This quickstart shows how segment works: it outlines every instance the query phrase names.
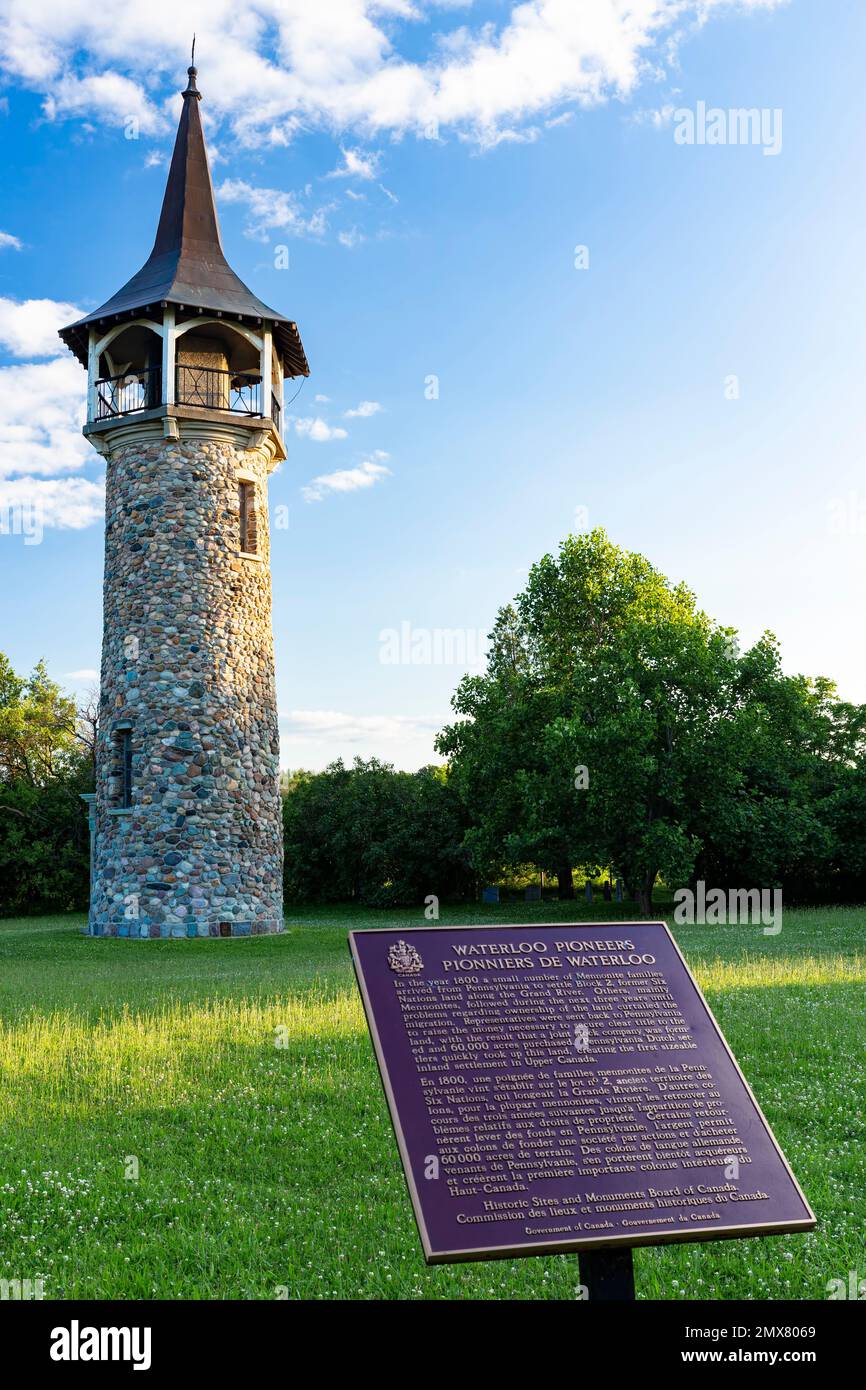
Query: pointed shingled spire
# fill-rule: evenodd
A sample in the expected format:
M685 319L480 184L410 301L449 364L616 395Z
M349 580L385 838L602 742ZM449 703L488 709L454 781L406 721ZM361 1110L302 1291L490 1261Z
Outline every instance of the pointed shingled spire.
M226 271L237 285L241 284L226 262L222 246L211 178L199 108L201 96L195 85L196 69L191 66L188 70L189 83L183 94L183 104L154 246L148 264L158 257L173 257L175 261L175 280L201 288L213 279L213 270Z
M197 69L192 64L188 69L188 79L154 245L144 266L106 303L89 315L59 332L62 339L85 366L87 361L87 325L124 313L164 302L215 312L259 318L273 323L275 339L289 375L309 375L308 366L296 325L261 302L229 266L223 250L199 106L202 97L196 86Z

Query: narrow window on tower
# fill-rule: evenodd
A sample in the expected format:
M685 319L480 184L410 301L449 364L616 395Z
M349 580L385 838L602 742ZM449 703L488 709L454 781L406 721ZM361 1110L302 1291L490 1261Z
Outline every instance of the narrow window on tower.
M245 554L257 554L257 536L255 498L255 483L241 479L238 483L239 505L240 549Z
M113 754L111 772L111 803L116 810L130 809L132 805L132 731L130 727L123 727L114 731L112 738Z

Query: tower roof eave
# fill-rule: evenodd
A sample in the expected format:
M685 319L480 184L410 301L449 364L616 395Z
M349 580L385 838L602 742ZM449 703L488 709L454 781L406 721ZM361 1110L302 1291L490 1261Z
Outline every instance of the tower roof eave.
M231 318L260 320L272 324L275 341L288 377L309 376L309 365L296 323L279 314L261 301L229 270L239 289L229 286L203 290L200 286L174 279L167 290L161 283L147 283L143 278L144 271L150 266L150 262L125 287L98 309L74 323L59 330L59 336L83 366L87 367L89 332L91 325L105 324L108 328L111 321L126 317L133 318L151 307L166 304L203 311L224 317L230 322Z

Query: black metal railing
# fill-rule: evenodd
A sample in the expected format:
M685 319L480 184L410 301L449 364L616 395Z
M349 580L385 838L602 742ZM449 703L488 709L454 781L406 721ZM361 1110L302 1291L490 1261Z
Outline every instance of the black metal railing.
M251 415L261 415L261 377L251 373L234 373L220 369L178 364L176 370L176 403Z
M96 402L96 420L102 420L155 407L161 403L161 367L155 366L136 371L130 371L118 376L100 379L95 382Z
M263 397L261 377L254 373L235 373L215 368L176 364L176 403L261 417ZM154 366L95 381L95 419L100 421L156 407L163 403L161 366ZM281 408L276 392L271 391L270 416L279 431Z

